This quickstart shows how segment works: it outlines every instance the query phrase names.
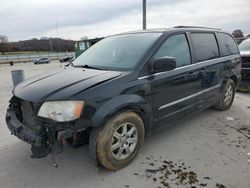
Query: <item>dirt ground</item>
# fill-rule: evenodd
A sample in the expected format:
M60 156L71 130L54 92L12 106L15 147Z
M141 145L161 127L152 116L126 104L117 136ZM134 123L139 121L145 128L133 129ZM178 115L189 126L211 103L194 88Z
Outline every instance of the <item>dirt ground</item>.
M26 78L33 76L51 69L59 69L61 65L57 62L53 62L48 65L21 64L11 67L7 65L0 65L0 180L0 187L3 188L71 188L95 188L99 187L103 188L146 187L154 188L167 187L176 188L180 187L237 188L250 188L250 94L237 93L233 105L230 110L224 112L220 112L213 109L209 109L185 119L170 127L166 127L153 133L145 139L144 145L136 159L130 165L123 169L116 172L110 172L103 169L97 169L92 163L88 153L88 145L75 149L66 145L64 152L56 156L56 160L59 165L58 169L54 167L50 155L42 159L31 159L30 145L27 144L10 135L5 122L5 115L8 102L11 96L12 84L10 70L24 69Z

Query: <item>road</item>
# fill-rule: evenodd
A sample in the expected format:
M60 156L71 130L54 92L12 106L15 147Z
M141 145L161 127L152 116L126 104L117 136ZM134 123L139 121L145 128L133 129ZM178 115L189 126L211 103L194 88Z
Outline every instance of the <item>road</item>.
M172 126L163 128L153 133L145 139L145 143L140 153L132 163L127 167L116 172L109 172L104 169L95 167L92 163L88 153L88 145L75 149L66 145L64 153L57 155L56 160L59 165L58 168L53 167L51 156L41 159L30 159L31 154L29 145L10 135L6 127L4 118L9 99L11 95L12 86L10 74L10 70L19 69L24 69L27 78L46 71L50 69L60 69L59 64L53 62L48 65L19 64L12 67L5 65L0 65L0 166L0 188L7 188L100 188L119 188L130 187L134 188L147 187L174 187L191 187L190 182L196 187L223 187L223 185L229 188L249 188L250 186L250 113L250 94L237 93L233 105L230 110L224 112L220 112L213 109L208 109L200 113L184 119Z

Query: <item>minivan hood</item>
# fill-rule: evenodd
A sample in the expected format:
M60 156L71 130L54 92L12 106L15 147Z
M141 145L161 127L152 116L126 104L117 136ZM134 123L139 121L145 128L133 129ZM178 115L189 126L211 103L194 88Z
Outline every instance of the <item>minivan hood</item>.
M13 93L17 97L27 101L34 102L39 103L37 102L42 102L48 100L67 100L79 93L89 88L121 75L121 72L113 71L107 71L90 69L76 68L71 67L66 69L55 71L34 77L23 82L19 84L14 88Z

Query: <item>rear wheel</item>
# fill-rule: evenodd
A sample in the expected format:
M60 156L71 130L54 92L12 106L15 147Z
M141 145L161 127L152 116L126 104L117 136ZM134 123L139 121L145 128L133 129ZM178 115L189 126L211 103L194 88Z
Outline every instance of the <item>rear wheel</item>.
M96 130L92 130L90 138L92 141L90 139L90 151L95 152L95 157L97 162L109 170L117 170L124 167L130 163L134 159L142 145L144 140L144 125L142 120L139 115L133 112L124 112L115 116L111 119L107 121L106 125Z
M235 84L233 80L232 79L228 79L223 88L221 94L220 98L218 102L214 107L219 110L224 111L230 108L233 102L235 94Z

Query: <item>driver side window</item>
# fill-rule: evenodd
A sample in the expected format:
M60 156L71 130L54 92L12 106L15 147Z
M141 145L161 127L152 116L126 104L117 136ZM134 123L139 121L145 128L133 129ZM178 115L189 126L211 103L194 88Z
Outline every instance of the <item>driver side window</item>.
M186 36L185 34L180 34L172 36L165 41L156 53L154 57L154 59L156 59L167 56L175 58L176 62L176 67L180 67L191 64L191 61L189 48Z

